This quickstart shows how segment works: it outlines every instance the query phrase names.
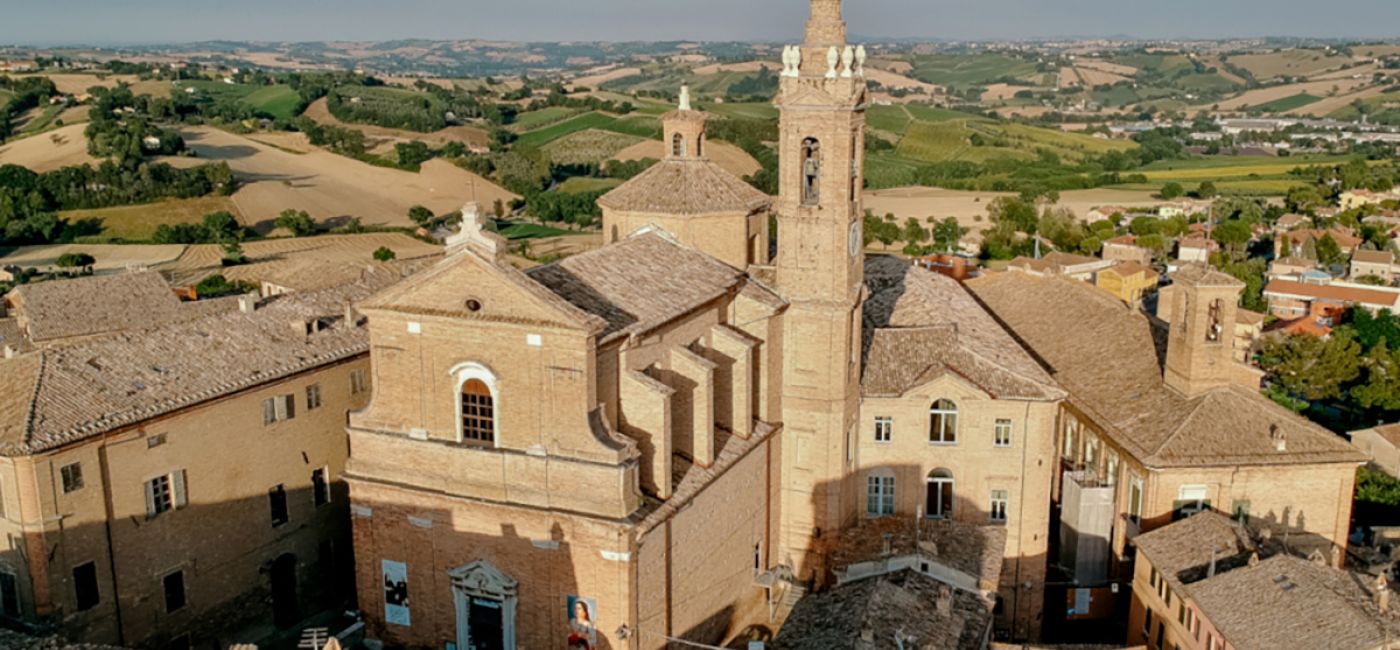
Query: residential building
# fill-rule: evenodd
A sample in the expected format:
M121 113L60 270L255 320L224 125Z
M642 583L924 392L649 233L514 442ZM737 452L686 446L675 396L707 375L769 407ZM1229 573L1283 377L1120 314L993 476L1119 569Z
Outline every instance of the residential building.
M1275 237L1275 257L1283 257L1284 241L1288 241L1290 251L1296 254L1306 249L1310 242L1314 245L1325 236L1330 236L1338 245L1342 253L1350 255L1362 245L1362 240L1346 228L1335 227L1329 230L1309 229L1302 229L1281 233Z
M934 254L913 260L914 264L920 267L949 277L959 281L965 280L979 276L980 272L976 258L968 255L960 254Z
M1207 237L1189 237L1179 240L1178 247L1177 260L1184 263L1208 263L1212 254L1219 252L1220 248L1219 243Z
M1129 214L1129 208L1115 205L1108 205L1106 206L1099 206L1091 209L1086 213L1085 220L1087 224L1092 224L1099 221L1110 220L1115 213L1121 217L1125 216Z
M284 627L327 606L339 607L349 586L328 576L349 576L350 544L348 502L342 479L347 454L343 426L347 412L363 407L370 396L365 322L347 309L347 302L367 296L391 280L378 281L261 302L245 298L233 311L49 347L0 361L0 597L4 616L16 624L57 630L76 640L143 647L227 645L244 626L271 622ZM152 312L165 299L153 294Z
M1113 261L1056 251L1037 259L1019 257L1011 261L1008 268L1013 271L1027 273L1041 277L1062 276L1085 282L1091 281L1095 272L1113 265Z
M1270 313L1281 319L1290 320L1317 313L1319 309L1340 310L1353 305L1361 306L1373 312L1383 309L1400 310L1400 289L1396 289L1324 280L1302 281L1278 277L1270 280L1263 293L1269 304Z
M1312 222L1310 218L1304 215L1291 213L1284 215L1277 220L1274 225L1274 232L1279 233L1285 232L1307 226L1310 226Z
M1372 276L1379 278L1388 284L1392 283L1396 275L1395 254L1389 251L1363 250L1357 250L1352 256L1349 270L1351 279L1356 280L1363 277Z
M1295 256L1276 258L1270 263L1267 276L1271 279L1281 276L1298 276L1315 270L1317 261Z
M997 584L1003 604L999 628L1017 631L1018 638L1037 637L1043 607L1052 467L1041 460L1054 455L1055 406L1065 395L1050 377L957 282L890 258L872 258L867 264L866 280L871 294L865 305L868 339L862 382L862 412L855 452L856 484L865 499L860 513L866 518L892 516L910 519L918 516L1005 528L1005 558Z
M1372 466L1394 477L1400 477L1400 424L1392 423L1350 433L1352 444L1368 456Z
M1230 512L1242 509L1297 533L1311 533L1345 549L1355 469L1366 459L1334 434L1301 418L1259 394L1259 373L1235 361L1233 340L1242 283L1210 268L1193 266L1178 272L1158 300L1169 325L1160 327L1147 316L1104 293L1075 283L1011 273L990 274L966 284L1049 369L1068 396L1062 403L1057 441L1061 461L1052 496L1061 504L1060 561L1082 588L1130 579L1132 539L1190 513L1213 508Z
M1136 237L1132 235L1123 235L1104 242L1102 252L1103 260L1117 262L1131 262L1150 267L1153 259L1153 251L1136 245Z
M1109 268L1101 270L1095 274L1095 285L1126 303L1136 305L1150 292L1155 290L1160 280L1160 276L1153 268L1134 262L1121 262Z
M1327 548L1308 536L1282 538L1275 532L1276 524L1242 513L1235 520L1213 512L1205 512L1137 537L1138 559L1133 578L1128 643L1149 648L1178 648L1197 650L1297 647L1366 650L1391 648L1400 629L1400 619L1390 610L1387 578L1340 570Z
M1377 192L1361 189L1343 191L1339 196L1339 207L1344 211L1352 210L1370 205L1377 205L1388 200L1395 200L1400 197L1391 192Z
M1263 325L1266 319L1266 314L1242 309L1237 312L1237 318L1235 330L1234 355L1236 361L1243 364L1248 364L1253 353L1255 345L1262 335Z

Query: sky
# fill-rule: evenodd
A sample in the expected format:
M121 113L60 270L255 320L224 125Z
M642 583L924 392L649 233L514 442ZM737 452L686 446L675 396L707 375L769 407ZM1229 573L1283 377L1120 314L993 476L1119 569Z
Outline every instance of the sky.
M405 38L557 41L580 40L635 41L684 40L796 41L806 16L806 0L0 0L0 44L47 45L76 44L153 44L221 40L310 41L333 40L387 40ZM1127 36L1143 38L1218 38L1242 36L1280 36L1400 38L1400 0L846 0L846 16L852 37L981 40L1081 36Z

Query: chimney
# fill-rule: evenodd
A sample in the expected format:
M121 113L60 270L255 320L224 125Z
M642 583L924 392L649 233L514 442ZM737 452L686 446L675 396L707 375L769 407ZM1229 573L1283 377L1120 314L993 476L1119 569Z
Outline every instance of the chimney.
M1259 556L1257 552L1252 552L1248 560L1248 567L1254 567L1258 565L1260 560Z
M344 302L344 317L345 321L349 326L354 327L358 325L359 315L352 301L347 298Z
M251 314L255 312L259 299L259 294L253 292L239 296L238 301L239 312L246 314Z
M1212 547L1210 561L1208 571L1207 578L1211 578L1215 576L1217 568L1218 549Z
M19 351L15 346L6 344L8 345L3 346L3 358L8 359L12 359L19 356Z
M873 629L867 626L862 628L860 632L860 636L861 640L867 643L874 643L874 633Z
M1276 423L1270 425L1270 437L1275 447L1276 451L1284 453L1287 449L1287 443L1285 434Z
M1382 613L1388 613L1390 604L1390 592L1387 576L1383 573L1376 577L1374 592L1375 604Z

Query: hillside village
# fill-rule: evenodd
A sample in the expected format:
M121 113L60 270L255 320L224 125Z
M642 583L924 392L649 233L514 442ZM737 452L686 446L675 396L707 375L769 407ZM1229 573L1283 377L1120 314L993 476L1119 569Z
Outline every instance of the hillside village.
M0 647L47 650L860 648L1357 648L1400 648L1400 615L1391 601L1400 527L1400 124L1394 104L1400 45L1296 40L856 43L839 0L810 0L801 43L516 44L486 41L305 44L210 43L158 48L0 48Z

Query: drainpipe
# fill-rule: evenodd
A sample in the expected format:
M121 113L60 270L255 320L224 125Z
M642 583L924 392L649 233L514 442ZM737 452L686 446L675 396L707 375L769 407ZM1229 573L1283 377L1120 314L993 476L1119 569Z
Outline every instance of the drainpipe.
M118 573L112 524L115 515L112 494L110 465L106 437L98 447L101 474L105 515L104 525L114 607L114 614L118 635L117 645L125 646L126 642L121 599L121 593L118 583Z

